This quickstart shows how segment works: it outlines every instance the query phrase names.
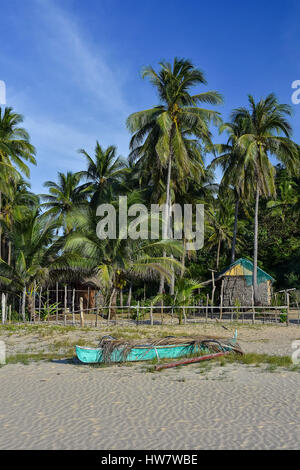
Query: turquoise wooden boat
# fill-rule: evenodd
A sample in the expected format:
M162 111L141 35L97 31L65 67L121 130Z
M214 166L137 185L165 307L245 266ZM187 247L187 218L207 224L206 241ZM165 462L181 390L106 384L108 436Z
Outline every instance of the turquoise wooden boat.
M158 359L170 358L170 359L183 357L198 353L207 353L211 351L207 345L197 344L190 344L192 343L183 344L154 345L138 345L132 348L124 358L123 347L115 348L111 354L108 362L115 363L129 361L149 361L154 359ZM91 348L76 346L76 354L78 359L83 363L100 363L104 362L103 357L103 350L101 347L97 348ZM220 351L233 351L236 343L236 333L234 338L226 344L220 342Z
M155 359L172 358L177 358L199 352L200 348L192 347L189 345L165 345L153 347L153 346L142 345L133 348L126 357L126 361L147 361ZM99 363L103 362L102 355L102 348L89 348L78 346L76 346L76 353L79 360L84 363ZM123 348L113 350L110 358L110 362L124 362L123 355Z

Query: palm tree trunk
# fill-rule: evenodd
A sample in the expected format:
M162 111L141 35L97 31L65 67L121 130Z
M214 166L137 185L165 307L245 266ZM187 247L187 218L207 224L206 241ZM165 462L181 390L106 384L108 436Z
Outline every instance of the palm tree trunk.
M11 265L11 261L12 245L10 240L8 243L8 260L7 262L9 266Z
M220 252L221 244L221 239L220 237L218 242L217 257L217 265L216 267L218 271L219 268Z
M181 270L180 277L182 278L184 274L185 268L185 264L186 248L186 240L184 236L183 243L183 250L181 262L181 267L182 265Z
M168 165L167 183L166 192L166 222L164 225L164 229L163 238L165 238L169 237L170 233L170 188L171 176L172 158L171 153L170 153Z
M172 161L172 157L171 153L170 153L168 165L167 183L166 192L166 202L165 206L166 208L164 216L165 217L163 225L163 239L167 239L169 235L169 218L170 210L169 212L170 206L170 189L171 173ZM164 285L165 279L163 274L161 274L160 277L159 294L162 294L164 291ZM164 257L166 257L166 252L164 249L163 256Z
M0 225L0 259L2 259L2 225ZM0 190L0 214L1 216L2 208L2 193Z
M130 308L131 305L132 291L132 284L131 282L129 289L127 304Z
M160 274L160 279L159 290L159 294L163 294L164 290L164 275L162 274ZM163 257L166 257L166 251L163 251Z
M235 214L234 229L232 242L231 259L231 264L235 262L235 253L237 234L238 226L238 222L239 204L239 196L237 193L235 204Z
M25 322L26 319L25 314L25 310L26 294L26 286L25 284L23 291L22 298L22 302L21 306L22 305L21 309L23 322Z
M108 318L107 319L108 321L113 317L115 316L115 311L117 296L117 290L114 286L110 299L109 304Z
M34 316L34 312L33 297L33 296L31 291L28 297L28 309L30 317L30 321L33 321Z
M171 268L171 276L170 293L172 295L174 295L175 289L175 273L173 265ZM172 254L171 256L172 260L174 258Z
M258 221L259 201L260 193L258 185L257 184L256 193L255 209L254 228L254 245L253 266L253 280L254 300L255 304L259 303L258 289L257 280L257 272L258 250Z

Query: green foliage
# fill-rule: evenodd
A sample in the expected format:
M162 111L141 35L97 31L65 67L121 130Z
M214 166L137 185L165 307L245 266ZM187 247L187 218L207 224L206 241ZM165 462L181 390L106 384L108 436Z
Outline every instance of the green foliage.
M59 303L55 303L49 304L46 302L45 302L42 307L41 310L41 319L43 320L47 320L49 316L51 316L55 314L60 304Z
M83 149L79 151L86 161L86 168L78 172L58 173L58 181L46 181L47 194L41 195L42 204L37 196L30 192L30 184L21 177L29 177L28 163L35 164L35 150L26 131L19 126L24 119L10 108L0 109L0 288L21 299L25 287L26 295L26 314L30 317L33 310L33 291L60 282L80 283L92 278L101 291L104 305L119 305L118 298L122 292L124 301L128 301L130 285L133 293L132 304L139 300L144 306L152 300L173 306L185 306L199 301L206 302L206 296L212 286L204 287L200 283L212 277L209 268L220 270L231 262L235 254L245 258L253 258L255 191L259 197L258 212L258 265L276 279L276 287L285 288L300 287L300 232L299 223L300 209L299 146L291 140L290 107L280 103L272 93L257 102L249 95L248 107L239 107L232 112L231 121L223 124L219 113L205 107L222 103L222 96L216 91L193 92L193 87L206 85L205 75L188 60L175 58L172 64L165 61L161 62L157 70L150 66L143 70L142 76L148 79L158 93L159 105L131 114L126 121L131 134L130 153L126 160L119 156L115 145L104 148L97 140L93 157ZM203 249L193 253L186 250L186 241L130 239L100 240L96 233L97 223L96 208L99 203L108 202L115 207L118 220L118 200L120 195L128 195L128 205L142 203L149 207L153 203L205 203L205 243ZM224 143L216 145L212 140L211 124L219 125L220 133L227 133ZM56 311L56 304L44 305L42 315L45 320ZM219 165L223 173L220 185L216 184L213 171ZM161 278L165 281L163 294L156 295ZM204 167L207 153L213 156L211 165ZM270 159L271 154L281 163L275 168ZM148 298L143 302L145 282ZM174 296L170 287L175 279ZM184 312L178 313L180 323Z

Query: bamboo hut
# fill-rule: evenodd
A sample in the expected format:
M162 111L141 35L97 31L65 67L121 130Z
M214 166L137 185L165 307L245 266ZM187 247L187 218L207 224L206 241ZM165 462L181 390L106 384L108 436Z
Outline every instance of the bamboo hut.
M238 303L242 306L251 306L253 302L253 262L244 258L240 258L222 271L216 274L215 279L216 287L222 291L223 301L223 306L233 306ZM272 285L274 281L273 277L258 267L257 270L258 295L260 300L260 305L270 305L272 296ZM208 281L204 284L207 284L212 281Z

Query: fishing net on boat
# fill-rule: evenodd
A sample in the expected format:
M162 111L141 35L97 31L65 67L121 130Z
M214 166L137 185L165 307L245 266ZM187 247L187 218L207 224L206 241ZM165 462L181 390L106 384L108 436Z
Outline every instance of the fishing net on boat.
M184 346L183 351L183 356L192 354L196 351L222 352L230 350L231 352L239 354L244 354L239 344L235 340L223 338L203 336L185 337L187 336L177 337L169 336L157 339L134 340L116 339L110 336L104 336L98 346L102 348L102 361L106 363L112 362L113 353L117 350L120 354L121 361L126 361L132 349L139 347L147 348L147 350L154 349L159 346L173 346L180 345Z

